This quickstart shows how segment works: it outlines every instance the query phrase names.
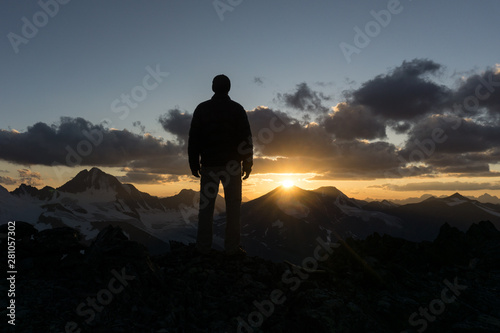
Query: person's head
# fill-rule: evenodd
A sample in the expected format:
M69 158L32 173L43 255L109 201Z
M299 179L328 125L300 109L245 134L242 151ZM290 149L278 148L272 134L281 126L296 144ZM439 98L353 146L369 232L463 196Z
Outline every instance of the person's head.
M229 78L225 75L222 74L215 76L212 82L212 89L214 93L219 94L228 94L229 91L231 87L231 84Z

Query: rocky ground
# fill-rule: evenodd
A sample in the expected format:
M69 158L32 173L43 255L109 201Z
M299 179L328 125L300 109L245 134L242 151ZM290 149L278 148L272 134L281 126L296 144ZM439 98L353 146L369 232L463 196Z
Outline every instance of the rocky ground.
M347 240L331 246L319 241L315 251L298 266L288 263L274 263L257 257L241 256L229 257L220 252L199 256L192 245L171 243L172 252L159 256L150 256L142 245L128 240L119 228L109 227L103 230L89 247L82 245L77 231L66 227L38 232L27 223L17 222L16 227L16 332L403 332L500 332L500 232L489 222L474 224L465 234L444 224L435 242L416 243L376 234L364 240ZM6 325L7 299L1 296L1 316ZM6 238L1 238L2 257L7 258ZM6 296L9 286L3 278L0 293ZM2 269L7 272L6 260L2 260ZM6 234L6 225L0 227L0 233Z

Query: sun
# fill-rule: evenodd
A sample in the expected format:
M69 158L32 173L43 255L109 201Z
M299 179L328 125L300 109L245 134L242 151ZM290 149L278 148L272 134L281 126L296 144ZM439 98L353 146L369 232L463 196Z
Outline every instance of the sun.
M294 182L291 180L286 180L282 181L282 184L284 188L290 188L294 186Z

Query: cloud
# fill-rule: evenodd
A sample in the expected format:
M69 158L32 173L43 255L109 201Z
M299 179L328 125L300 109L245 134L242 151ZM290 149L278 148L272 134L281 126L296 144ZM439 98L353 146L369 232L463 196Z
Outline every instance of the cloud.
M453 181L455 182L426 182L410 183L402 185L392 184L387 184L370 186L370 188L379 188L387 190L396 191L462 191L485 190L500 190L500 182L489 183L485 183L465 182Z
M139 128L141 136L142 135L146 133L145 127L146 126L142 125L141 121L135 121L134 123L133 121L133 126Z
M174 143L148 135L140 135L134 134L125 129L121 130L109 129L101 125L96 125L82 118L73 118L63 117L58 124L50 125L40 122L28 127L25 132L0 130L0 159L23 165L57 165L78 166L82 165L95 166L125 166L132 161L141 160L146 160L160 156L167 156L175 160L182 148Z
M371 140L386 137L385 124L378 118L373 115L371 111L364 107L359 105L352 105L345 103L339 103L335 108L334 112L324 117L322 124L328 132L333 133L336 138L348 140L361 139L366 139Z
M391 127L399 134L407 133L413 125L428 114L444 113L445 107L449 107L452 92L447 88L431 81L427 76L436 74L441 70L442 66L432 61L425 59L415 59L409 62L405 61L387 74L379 75L361 85L361 87L347 92L345 101L338 103L332 112L322 117L321 124L338 138L347 140L362 139L372 140L386 138L386 127Z
M42 175L38 172L34 172L26 168L16 170L19 176L18 180L11 177L5 176L0 176L0 184L11 185L19 184L20 183L32 186L41 186L45 183L42 180ZM8 172L7 170L3 172Z
M162 156L150 157L147 159L143 159L132 161L124 168L124 171L132 171L145 173L158 174L186 175L190 175L188 160L186 154L179 154L176 159L169 156Z
M500 126L479 123L471 119L464 119L454 115L435 115L424 119L412 128L401 154L402 159L414 163L425 163L433 168L436 172L447 173L486 174L490 169L489 165L500 163Z
M4 176L0 176L0 184L10 185L14 185L17 184L17 180L13 179L12 177Z
M322 93L314 91L304 82L296 85L296 91L292 93L277 93L277 99L285 104L286 107L288 107L305 112L322 113L328 112L328 107L323 106L322 102L330 100L330 98Z
M162 184L175 182L179 182L182 178L178 175L162 174L148 172L148 170L135 170L127 172L125 176L118 177L119 180L124 183L149 184Z
M481 124L471 119L465 119L452 115L434 115L424 119L414 126L410 132L405 147L408 152L415 149L422 149L423 145L429 146L428 150L443 153L455 153L478 152L484 151L495 147L500 144L500 126Z
M258 107L253 110L247 112L248 117L252 132L254 145L256 155L260 154L264 156L271 157L281 156L282 157L294 157L298 156L311 157L324 157L329 155L335 148L332 142L331 135L325 131L323 127L313 123L305 124L283 112L264 107Z
M21 183L32 186L39 186L43 185L43 183L41 175L39 172L34 172L28 169L18 169L19 176L20 180Z
M184 145L187 144L189 133L190 126L192 118L192 114L187 113L183 112L178 109L171 109L165 114L160 117L159 121L165 131L175 135L180 143Z
M358 89L351 92L349 103L355 105L361 105L368 108L376 115L378 115L388 120L411 120L426 114L438 112L449 101L450 95L449 89L441 85L438 85L427 78L426 75L431 74L436 74L442 67L442 66L430 60L424 59L415 59L409 62L405 61L386 75L380 75L366 82Z
M484 108L491 114L500 115L500 72L497 67L495 68L490 68L482 73L472 75L464 79L460 84L453 97L454 107L455 111L457 111L468 116L477 114Z

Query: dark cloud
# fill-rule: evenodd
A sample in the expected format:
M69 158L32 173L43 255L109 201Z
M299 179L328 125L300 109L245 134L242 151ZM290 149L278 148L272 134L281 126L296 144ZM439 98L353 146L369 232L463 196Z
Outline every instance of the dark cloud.
M15 185L17 182L18 181L12 178L13 177L4 176L0 176L0 184L11 185Z
M357 105L353 106L346 103L339 103L334 112L328 115L323 118L322 124L328 132L333 133L337 139L353 140L356 139L366 139L371 140L386 137L385 124L378 118L373 115L371 111L364 107Z
M441 69L441 65L429 60L423 59L415 59L408 62L404 61L402 65L396 68L386 75L380 75L371 80L366 82L358 89L351 92L350 104L361 105L370 108L374 114L393 120L409 120L433 112L438 112L449 101L450 95L449 89L441 85L438 85L427 78L426 75L436 73Z
M475 174L482 174L490 172L489 164L485 163L482 163L474 161L466 161L469 163L464 164L452 165L448 165L441 168L436 168L438 172L445 174L452 174L456 173L461 174L466 174L470 175ZM433 163L428 163L431 164Z
M263 85L264 81L263 82L263 78L259 77L254 77L254 83L255 83L260 86Z
M428 168L420 167L407 167L399 158L399 152L396 146L390 143L382 141L373 142L361 141L336 141L337 153L332 158L332 162L329 171L323 175L323 177L333 179L337 178L358 179L395 178L400 178L404 176L412 176L424 174L431 172Z
M119 180L124 183L149 184L157 184L177 182L181 180L180 176L176 175L151 173L146 170L136 170L127 172L125 176L118 177Z
M441 69L441 65L426 59L416 59L408 62L404 62L387 74L378 76L366 82L359 88L346 92L346 100L338 104L333 112L323 117L321 123L328 132L335 134L336 138L349 140L362 139L372 140L386 138L386 127L391 127L399 134L407 133L415 122L428 114L435 113L442 113L445 107L449 106L451 93L449 89L431 81L427 76L437 74Z
M142 125L141 121L135 121L134 123L133 121L133 126L137 128L139 128L140 132L140 134L145 134L146 132L145 126L143 125Z
M171 109L165 114L160 117L159 121L165 131L175 135L180 143L187 144L189 133L190 126L192 118L192 114L190 114L183 112L178 109Z
M143 173L160 174L185 175L191 174L188 164L187 153L183 153L173 158L170 156L153 156L146 159L135 160L128 163L124 171L134 171Z
M415 151L422 151L426 159L435 153L450 153L457 154L475 152L484 152L500 145L500 126L480 124L471 119L464 119L454 115L435 115L426 118L421 121L412 128L409 134L403 153L404 156L409 157L412 153L416 155Z
M500 114L500 72L499 68L491 69L491 68L480 74L475 74L470 76L463 80L454 95L454 110L460 114L468 115L468 116L477 114L479 112L484 108L491 114Z
M430 116L424 119L413 127L410 131L405 145L400 153L401 160L410 163L423 163L432 168L436 173L449 174L464 174L478 176L487 176L491 174L490 165L500 163L500 126L483 124L470 119L465 119L452 114Z
M304 124L300 121L282 112L263 107L259 107L247 113L251 128L256 153L265 156L274 157L279 156L288 157L303 156L328 157L335 148L332 142L331 135L326 132L324 128L314 123Z
M168 156L175 159L180 152L180 147L173 143L148 135L143 136L131 133L127 130L117 130L106 128L102 125L95 125L82 118L72 118L62 117L59 124L48 125L41 122L27 128L26 132L0 130L0 159L23 165L58 165L77 166L81 165L96 166L124 166L134 160L145 160L159 156Z
M322 113L328 112L328 108L323 105L323 101L327 101L331 99L322 93L314 91L304 82L297 85L295 92L291 93L278 93L277 97L279 101L283 102L286 106L300 111Z

